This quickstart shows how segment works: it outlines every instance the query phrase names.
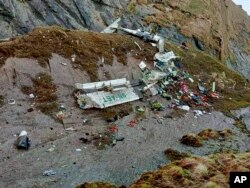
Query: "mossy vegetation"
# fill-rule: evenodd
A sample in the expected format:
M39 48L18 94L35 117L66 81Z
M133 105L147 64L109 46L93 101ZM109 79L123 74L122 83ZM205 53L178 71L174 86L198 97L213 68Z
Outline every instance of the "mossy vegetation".
M72 62L73 66L87 72L92 81L98 81L98 61L103 57L106 64L112 65L115 55L119 63L127 64L127 53L130 53L138 58L146 58L149 60L153 60L153 55L157 52L155 48L139 39L128 35L110 34L106 34L90 32L76 31L72 31L56 27L45 27L43 28L37 28L29 34L15 38L10 41L1 43L0 46L0 65L4 64L7 58L11 57L28 58L37 59L40 65L47 66L48 60L52 55L52 53L56 53L65 57L66 58L71 59L72 55L76 56L75 62ZM135 41L144 49L140 51L135 43Z
M206 9L205 5L203 2L202 4L200 0L190 0L188 8L191 12L195 13L199 13L204 11L204 9Z
M166 150L165 149L164 153L168 159L172 160L170 161L180 160L184 158L189 157L190 155L186 153L182 153L176 150L170 148Z
M23 86L21 89L23 93L27 94L27 95L32 94L36 97L34 98L36 107L44 113L48 115L52 115L52 113L56 111L58 108L57 100L56 89L57 88L52 79L50 75L44 73L40 73L32 80L33 84L33 87L31 87Z
M189 157L173 162L170 164L165 166L154 172L149 172L142 175L141 178L131 185L130 188L136 188L149 187L159 188L166 187L178 188L181 187L228 187L229 175L231 171L237 171L241 172L250 170L250 163L249 156L250 158L250 153L246 153L234 155L232 154L220 153L222 154L218 154L212 155L208 157Z
M203 141L206 140L222 138L220 139L226 139L230 138L233 134L233 132L229 129L224 129L220 131L218 131L211 129L204 129L197 134L193 133L189 133L189 134L183 136L180 140L181 143L187 145L187 146L198 147L202 147L203 145Z
M93 183L85 183L76 187L77 188L119 188L116 186L108 183L100 182L97 182Z
M136 2L134 2L133 0L130 2L129 3L127 6L127 11L131 14L135 14L136 10Z

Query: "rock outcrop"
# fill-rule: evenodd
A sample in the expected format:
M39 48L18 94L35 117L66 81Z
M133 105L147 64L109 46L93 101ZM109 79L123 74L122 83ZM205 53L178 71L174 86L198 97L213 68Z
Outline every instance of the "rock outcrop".
M81 30L87 28L92 30L99 31L103 29L107 25L111 23L117 13L121 12L122 8L126 5L126 1L122 0L84 0L86 1L79 0L12 0L8 1L4 0L0 0L0 29L1 31L0 38L6 38L15 36L19 34L23 34L29 32L34 28L38 26L47 26L56 25L64 27L70 29L79 29Z

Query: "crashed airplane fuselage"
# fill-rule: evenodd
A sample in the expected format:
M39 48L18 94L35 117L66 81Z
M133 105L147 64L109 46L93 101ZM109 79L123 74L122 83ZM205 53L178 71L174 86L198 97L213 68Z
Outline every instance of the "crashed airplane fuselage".
M128 81L124 78L125 79L121 79L106 81L96 82L92 83L82 84L77 83L76 86L77 89L82 90L88 93L83 94L79 93L81 92L76 93L77 101L78 104L81 109L98 108L103 109L101 108L105 108L117 105L138 100L141 98L141 92L137 89L132 87L129 81Z

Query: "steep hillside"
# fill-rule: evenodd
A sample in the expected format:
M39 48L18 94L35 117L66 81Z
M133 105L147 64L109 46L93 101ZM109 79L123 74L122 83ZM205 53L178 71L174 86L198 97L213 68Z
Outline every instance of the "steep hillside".
M200 50L205 51L209 54L226 63L232 68L239 72L249 79L250 67L250 18L240 7L235 5L231 0L216 0L212 1L200 0L187 0L177 1L173 0L167 1L141 1L137 4L132 0L129 5L131 14L141 17L143 21L142 24L147 27L150 27L154 32L159 32L170 40L178 44L185 42L192 46L196 46Z
M102 181L111 182L118 185L129 185L146 171L152 171L168 162L163 151L170 147L182 152L190 152L196 155L205 155L226 150L237 152L246 152L250 149L248 133L249 126L246 126L241 118L241 113L235 117L231 114L231 110L250 105L250 84L238 74L226 67L223 63L201 51L191 48L187 50L167 42L165 46L166 51L172 50L181 57L179 66L193 78L194 82L187 82L187 87L194 92L198 92L197 83L199 78L207 89L211 89L212 82L216 82L216 90L220 98L209 101L211 105L196 107L209 112L200 117L195 117L193 109L186 113L170 107L171 102L158 95L149 99L158 100L167 108L163 111L153 111L149 101L139 100L127 105L118 105L113 108L86 110L79 109L74 96L75 83L86 83L91 81L124 78L131 80L143 78L138 64L144 60L149 67L153 67L153 58L158 49L149 43L132 36L119 34L105 34L94 32L86 32L63 29L58 27L41 27L25 35L0 43L0 88L1 92L0 101L0 148L1 152L0 161L0 187L36 187L73 187L83 182ZM182 144L179 140L185 135L202 131L204 129L214 129L218 131L229 128L234 134L233 139L208 141L201 149L193 148ZM15 146L16 136L22 130L26 130L32 142L31 148L27 151L18 151ZM43 176L43 172L50 169L57 173L52 177ZM145 108L145 115L137 112L138 106ZM109 134L115 128L119 129L119 135ZM99 183L98 185L114 187L113 185ZM225 112L229 117L218 111ZM92 184L85 184L87 188ZM179 90L179 86L175 89Z
M47 28L38 28L26 35L18 37L8 42L0 43L0 65L4 65L6 60L11 57L24 58L31 58L37 60L40 65L45 68L50 69L49 60L52 56L53 53L61 55L66 58L70 59L75 55L75 61L71 63L75 69L79 69L86 72L92 81L99 81L98 71L101 67L98 62L103 59L105 65L113 65L114 60L126 66L127 64L127 56L129 55L135 58L143 60L152 65L154 55L156 52L156 48L152 47L149 43L145 43L139 39L128 35L114 34L106 34L91 32L70 31L57 27L49 27ZM197 82L200 79L209 85L206 87L211 87L212 82L216 80L217 86L217 90L221 92L222 96L221 100L214 104L215 108L222 111L227 111L249 105L250 103L249 83L246 81L239 75L229 69L217 59L210 56L205 53L195 49L184 50L170 43L166 43L165 46L167 50L172 50L182 58L182 62L186 70L192 75ZM135 40L143 49L144 50L139 50L138 46L135 44ZM189 84L191 88L196 88L198 86L195 84ZM110 69L108 74L111 74Z
M240 7L235 5L231 0L184 0L180 1L170 0L157 1L149 0L121 0L117 1L111 0L90 0L82 1L78 0L70 1L59 0L55 1L49 0L32 0L16 1L12 0L7 2L0 0L1 11L0 12L0 38L7 38L26 33L38 26L57 25L70 29L88 29L96 31L100 31L110 24L118 17L123 17L123 26L136 29L143 28L160 33L171 41L180 44L183 42L189 43L188 45L197 47L198 49L203 50L227 64L231 68L239 72L250 80L250 48L250 18Z

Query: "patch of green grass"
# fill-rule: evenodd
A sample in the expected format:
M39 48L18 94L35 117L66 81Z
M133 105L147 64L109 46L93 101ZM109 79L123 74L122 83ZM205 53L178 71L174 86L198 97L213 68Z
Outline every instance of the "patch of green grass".
M136 3L132 1L127 5L127 11L131 14L135 14L136 10Z
M199 0L190 0L189 7L190 11L196 13L202 12L205 8L204 5L204 3Z

